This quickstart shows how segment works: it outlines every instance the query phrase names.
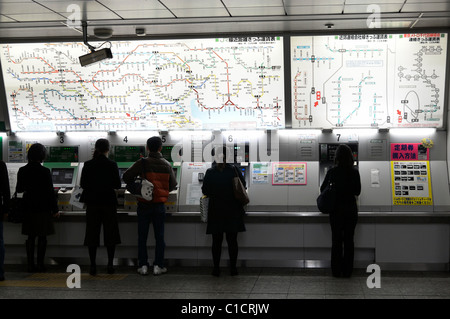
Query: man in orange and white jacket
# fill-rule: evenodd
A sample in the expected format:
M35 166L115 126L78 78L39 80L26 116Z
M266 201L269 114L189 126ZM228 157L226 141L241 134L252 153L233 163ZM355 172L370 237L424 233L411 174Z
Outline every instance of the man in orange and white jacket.
M154 185L152 201L148 201L142 198L138 198L138 206L137 210L138 222L138 259L139 265L138 272L142 275L147 275L149 270L147 247L147 241L150 224L152 222L155 236L155 258L153 264L153 275L159 275L168 271L164 264L164 255L165 245L164 236L165 208L164 204L167 200L170 192L176 188L177 184L176 178L173 170L169 162L163 158L161 154L162 146L162 139L156 135L147 140L147 147L148 157L137 161L123 174L123 181L128 184L134 182L134 179L138 176L144 177ZM145 176L141 176L143 171Z

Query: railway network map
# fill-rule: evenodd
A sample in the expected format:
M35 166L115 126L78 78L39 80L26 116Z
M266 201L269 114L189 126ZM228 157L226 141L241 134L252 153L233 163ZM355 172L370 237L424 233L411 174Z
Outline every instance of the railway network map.
M386 128L397 127L442 127L444 120L444 99L448 33L422 33L420 34L373 34L291 37L292 128L377 127Z
M265 37L238 37L228 38L140 41L115 41L106 43L111 49L114 58L84 67L80 66L79 57L90 52L83 43L47 43L1 44L1 64L11 127L11 131L100 131L123 130L178 129L281 128L285 127L283 47L283 37Z

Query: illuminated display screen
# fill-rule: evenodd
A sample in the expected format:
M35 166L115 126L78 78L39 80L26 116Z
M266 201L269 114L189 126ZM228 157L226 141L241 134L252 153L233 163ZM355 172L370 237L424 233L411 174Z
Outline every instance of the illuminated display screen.
M167 161L172 162L171 151L172 153L173 147L174 146L162 146L161 154Z
M61 147L47 146L48 153L47 157L45 161L48 162L78 162L79 159L78 154L78 147Z
M291 53L292 128L374 127L431 127L442 128L444 121L444 99L448 33L422 33L420 34L377 34L314 36L291 37Z
M119 168L119 173L122 184L122 186L125 186L125 184L123 180L123 175L126 171L128 168Z
M71 185L72 183L73 178L74 170L73 168L52 168L51 173L52 171L52 180L54 185Z
M93 131L171 129L264 128L285 128L284 95L283 38L274 36L264 37L249 37L140 41L111 41L112 58L84 67L80 65L78 57L89 52L88 48L82 43L33 43L1 45L1 60L11 127L12 131Z
M142 157L145 157L145 146L113 146L113 151L114 152L110 153L110 156L114 161L119 162L134 162L138 160Z

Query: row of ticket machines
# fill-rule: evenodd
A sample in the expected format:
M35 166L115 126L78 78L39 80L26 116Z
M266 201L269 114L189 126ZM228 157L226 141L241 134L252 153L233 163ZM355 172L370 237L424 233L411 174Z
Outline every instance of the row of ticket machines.
M170 213L182 211L198 211L199 199L202 195L201 188L206 170L211 167L212 162L173 162L171 156L173 146L163 146L162 155L171 165L178 183L177 189L171 192L166 203L166 211ZM49 155L43 165L51 170L52 179L57 196L59 209L65 212L76 212L82 210L71 204L71 197L76 185L79 185L84 163L78 161L79 146L67 146L61 147L47 146ZM248 163L248 149L243 158L235 148L234 164L242 174L247 184L248 189L252 185L272 184L273 180L267 171L268 166ZM110 153L110 157L117 162L121 178L126 170L136 161L145 156L145 146L140 145L136 146L116 146ZM126 190L126 184L122 181L121 188L116 191L119 207L119 212L132 212L137 210L137 199ZM328 168L333 165L335 150L339 144L328 144L320 146L321 158L320 180L322 180ZM306 169L292 170L292 176L288 176L287 172L278 173L276 168L272 175L276 176L281 175L281 184L306 184ZM9 162L7 164L10 180L11 194L15 193L16 178L19 168L27 164L23 162L19 163ZM353 151L357 166L358 160L358 143L351 143L350 145ZM252 167L252 177L249 171Z
M436 147L427 149L419 143L421 136L399 136L383 133L355 138L351 135L347 138L337 140L333 134L320 134L316 136L280 136L277 147L266 145L270 139L263 136L258 142L258 155L255 159L252 149L255 144L226 144L228 149L234 149L232 160L245 179L250 199L247 212L317 212L316 199L322 182L328 169L334 165L335 152L339 145L344 143L350 146L361 177L362 191L358 199L361 211L376 212L405 211L448 211L450 207L448 168L446 149L446 132L437 132L432 136ZM178 183L177 189L171 192L165 208L168 213L199 212L199 200L203 194L201 188L206 171L212 166L211 159L204 161L210 141L205 139L198 149L183 146L170 140L163 144L162 155L171 164ZM81 172L90 152L86 145L78 146L56 146L47 146L49 156L43 164L51 170L55 191L58 195L58 203L60 210L67 212L78 212L83 210L72 205L70 199L75 187L80 184ZM146 155L145 142L132 145L113 144L109 155L118 165L120 176L135 162ZM126 190L126 186L124 182L117 192L119 212L135 212L137 207L136 198ZM15 190L17 172L26 162L26 158L15 162L6 160L10 178L11 195ZM403 162L395 160L396 156L403 158L403 153L394 153L396 147L408 149L417 146L417 150L409 152L414 161ZM277 159L266 157L265 148L279 151ZM191 160L183 160L182 151L192 154ZM7 157L12 158L10 150ZM199 153L202 160L197 160ZM226 161L230 162L229 154Z

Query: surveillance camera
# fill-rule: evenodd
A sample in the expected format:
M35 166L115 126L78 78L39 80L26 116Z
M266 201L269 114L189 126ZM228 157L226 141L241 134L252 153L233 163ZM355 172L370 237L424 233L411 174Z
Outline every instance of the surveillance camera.
M330 29L335 25L331 23L326 23L328 24L325 24L326 27Z
M105 59L111 59L112 57L112 53L110 49L109 48L105 48L105 49L98 50L79 57L79 60L82 67L86 66L94 63L99 62Z

